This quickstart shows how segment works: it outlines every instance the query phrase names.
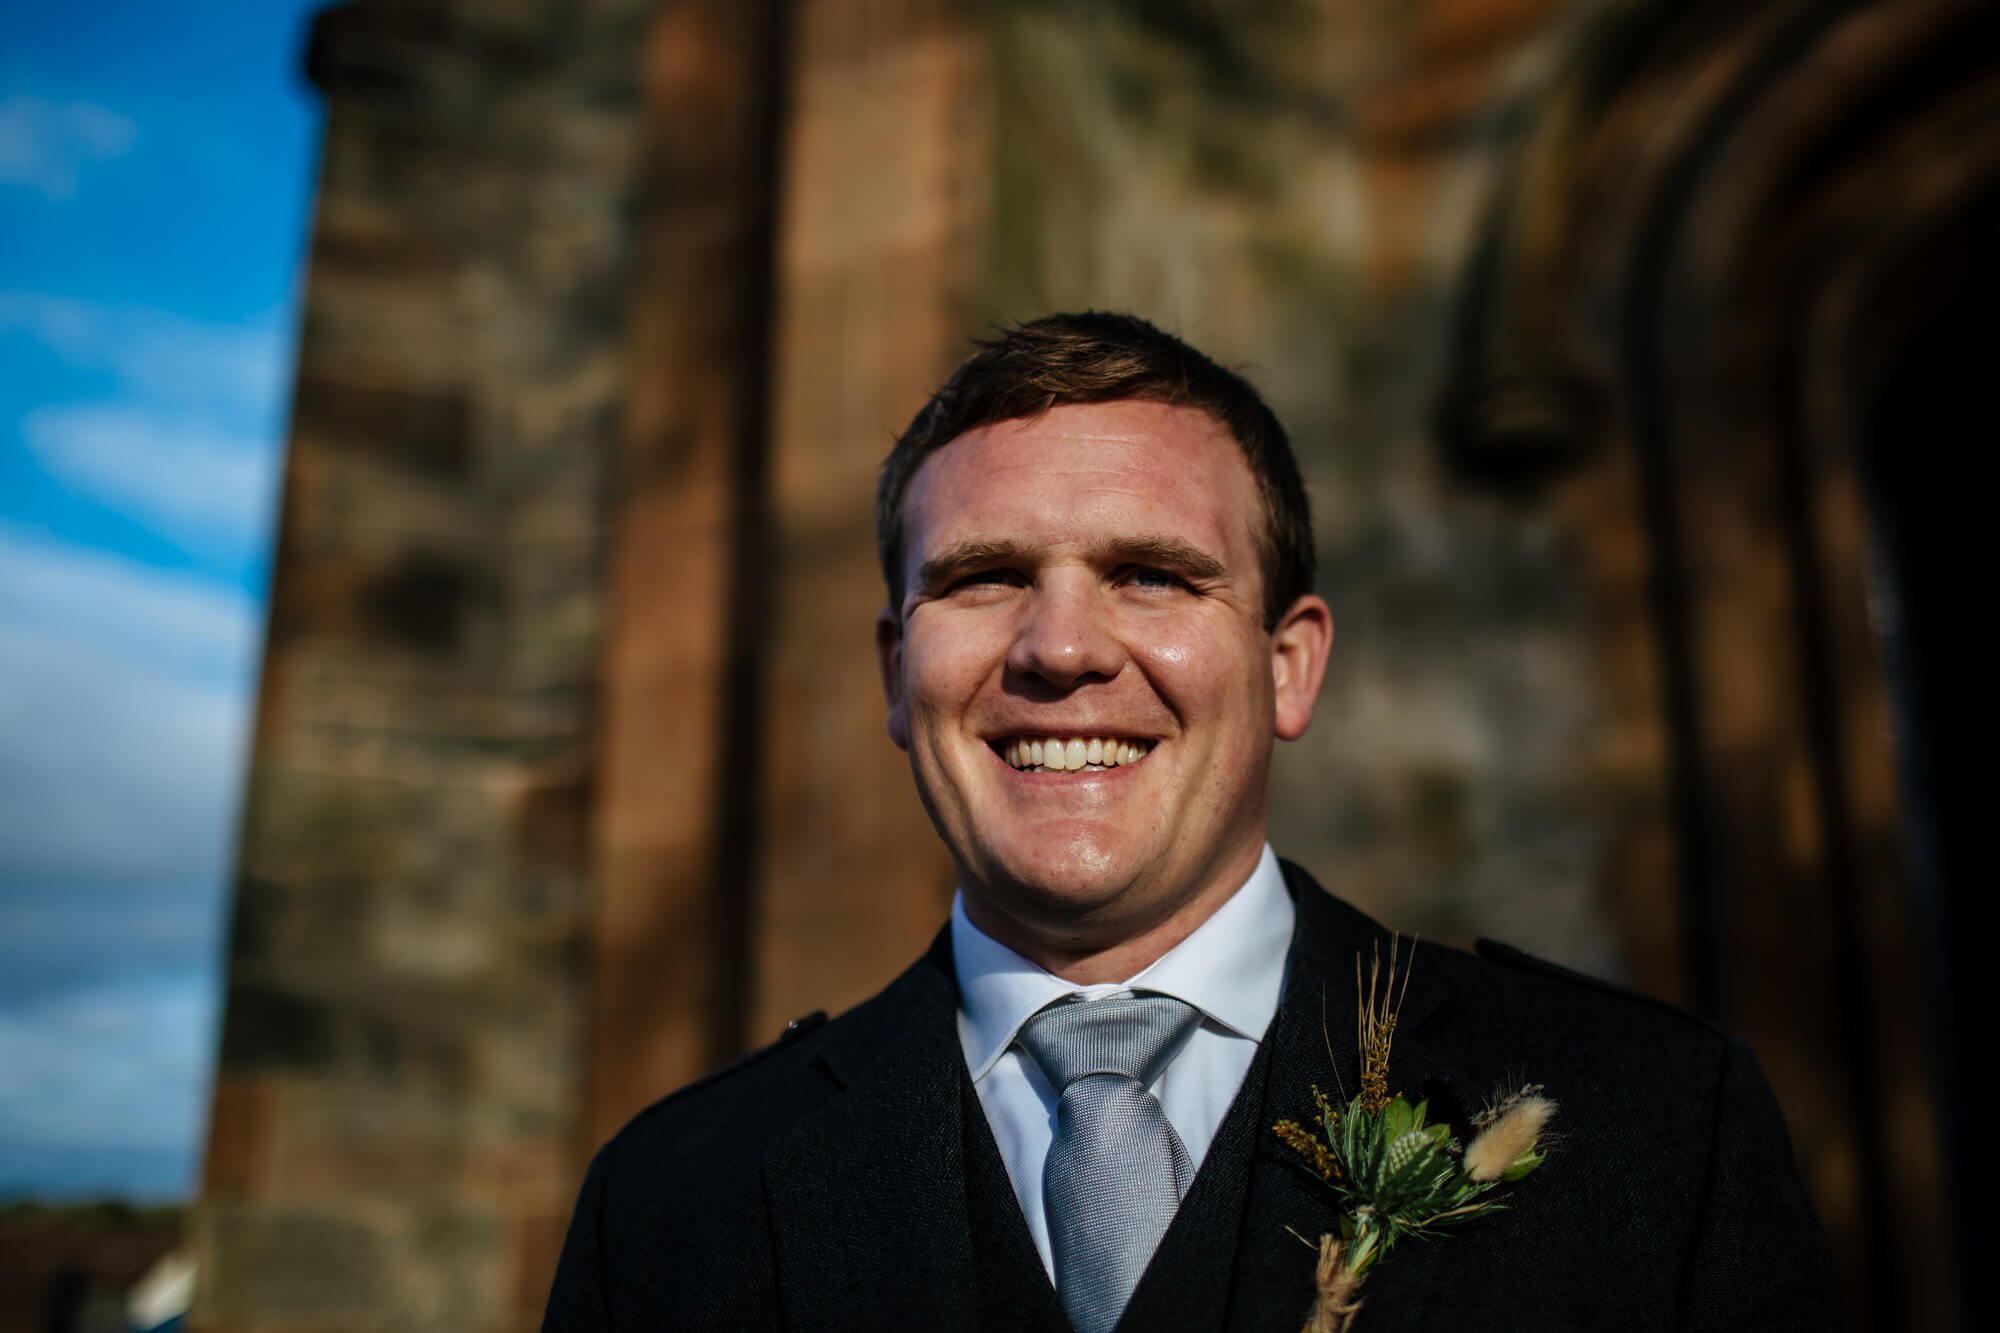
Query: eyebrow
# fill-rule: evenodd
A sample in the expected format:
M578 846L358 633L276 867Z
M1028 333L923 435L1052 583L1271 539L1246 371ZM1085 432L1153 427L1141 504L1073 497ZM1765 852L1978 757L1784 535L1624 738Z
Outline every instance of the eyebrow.
M1014 542L973 540L952 545L923 561L917 572L916 584L918 588L928 590L954 580L960 575L975 569L1018 561L1027 549Z
M1215 580L1228 572L1221 560L1182 538L1161 534L1108 540L1090 548L1090 556L1100 564L1139 564L1167 570L1193 580ZM1012 541L971 540L953 545L924 560L917 571L917 587L933 589L975 569L1025 561L1034 549Z

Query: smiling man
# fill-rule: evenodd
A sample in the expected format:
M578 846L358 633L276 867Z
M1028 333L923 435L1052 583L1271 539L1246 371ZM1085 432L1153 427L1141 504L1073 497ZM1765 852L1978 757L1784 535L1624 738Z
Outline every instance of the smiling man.
M1389 951L1388 935L1273 856L1266 839L1271 746L1307 730L1333 639L1332 615L1317 593L1307 498L1284 430L1248 383L1140 319L1096 313L1046 317L983 344L919 413L884 463L876 519L889 600L875 627L892 740L902 748L959 881L952 917L929 953L876 998L832 1022L802 1022L778 1044L649 1108L597 1155L579 1203L544 1326L550 1330L710 1328L1298 1329L1315 1295L1313 1238L1340 1230L1338 1196L1270 1131L1279 1119L1313 1115L1315 1088L1359 1087L1358 1055L1336 1040L1357 1000L1357 960ZM1503 1213L1443 1244L1407 1244L1369 1274L1362 1329L1828 1327L1838 1320L1830 1266L1769 1091L1744 1048L1685 1015L1491 945L1478 955L1419 948L1403 998L1391 1077L1450 1109L1534 1077L1561 1106L1561 1136Z

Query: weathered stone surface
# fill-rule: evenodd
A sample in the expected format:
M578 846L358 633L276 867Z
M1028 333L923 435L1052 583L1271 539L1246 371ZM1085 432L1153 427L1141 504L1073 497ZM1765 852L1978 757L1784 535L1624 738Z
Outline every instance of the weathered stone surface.
M599 1142L649 1102L740 1051L751 963L747 934L763 832L755 820L756 717L740 705L754 689L766 625L750 612L762 596L762 514L772 305L770 234L774 225L777 117L784 72L767 68L782 36L783 6L702 1L661 7L633 55L643 74L643 221L630 310L630 391L621 434L619 508L607 557L609 633L603 656L602 739L591 828L597 896L591 943L592 1021L586 1138Z
M551 1234L567 1211L582 1132L588 807L602 633L603 555L624 385L622 322L638 86L629 57L636 5L558 17L544 7L354 4L322 22L312 63L331 107L265 673L244 823L227 1005L206 1184L194 1231L205 1264L200 1321L210 1328L455 1329L531 1327L553 1262Z
M218 1324L284 1324L325 1327L377 1327L391 1312L395 1273L400 1263L388 1236L363 1221L332 1216L317 1203L309 1211L285 1212L264 1208L241 1212L210 1204L206 1224L213 1259L204 1276L206 1316Z
M503 1326L504 1308L496 1278L503 1252L490 1213L466 1208L342 1208L319 1202L302 1209L208 1207L207 1231L213 1258L204 1271L203 1305L207 1327L315 1330L444 1330Z
M949 903L950 870L912 788L905 757L888 742L873 643L873 623L885 600L873 538L873 480L888 441L965 351L983 210L987 136L979 30L958 7L942 2L883 7L842 0L808 8L801 23L778 269L786 296L779 325L771 484L775 546L766 614L771 618L765 846L755 931L756 984L748 1032L761 1043L803 1012L846 1007L880 988L927 945Z

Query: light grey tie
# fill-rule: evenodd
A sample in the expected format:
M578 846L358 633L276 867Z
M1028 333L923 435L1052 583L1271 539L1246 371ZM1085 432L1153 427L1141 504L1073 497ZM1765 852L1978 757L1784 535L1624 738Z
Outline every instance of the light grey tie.
M1078 1333L1108 1333L1117 1323L1195 1173L1185 1148L1149 1089L1200 1019L1199 1010L1164 994L1088 1001L1061 1001L1035 1014L1021 1028L1018 1040L1060 1095L1054 1137L1044 1171L1044 1197L1060 1298Z

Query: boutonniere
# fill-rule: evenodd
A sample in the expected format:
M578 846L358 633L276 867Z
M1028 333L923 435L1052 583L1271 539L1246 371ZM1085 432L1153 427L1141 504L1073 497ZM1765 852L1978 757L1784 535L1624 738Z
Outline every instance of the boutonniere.
M1403 1236L1437 1236L1504 1208L1500 1188L1529 1174L1543 1162L1543 1134L1557 1107L1535 1084L1503 1096L1469 1122L1463 1146L1447 1116L1431 1123L1431 1099L1413 1101L1388 1091L1390 1049L1409 974L1406 962L1398 985L1396 942L1393 938L1386 975L1377 951L1362 989L1361 959L1356 956L1357 1022L1361 1070L1359 1094L1339 1107L1314 1086L1318 1113L1312 1128L1287 1118L1272 1127L1277 1138L1298 1155L1339 1201L1340 1233L1300 1239L1317 1250L1316 1298L1305 1324L1306 1333L1344 1333L1360 1308L1360 1288L1368 1272Z

